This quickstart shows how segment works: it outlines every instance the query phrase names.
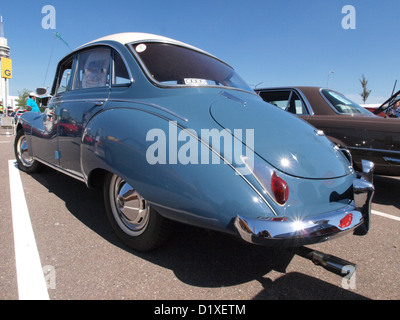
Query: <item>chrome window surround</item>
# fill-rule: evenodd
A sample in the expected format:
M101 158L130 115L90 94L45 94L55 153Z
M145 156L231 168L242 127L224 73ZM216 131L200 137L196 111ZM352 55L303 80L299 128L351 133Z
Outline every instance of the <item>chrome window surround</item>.
M299 96L301 100L302 98L303 103L304 103L306 108L308 112L308 115L314 115L314 111L313 111L312 107L305 96L302 91L296 88L293 88L293 89Z
M121 52L121 51L115 48L116 47L110 47L113 49L112 56L112 62L111 60L112 65L111 67L112 73L111 82L111 87L120 87L129 86L134 83L135 80L134 79L132 75L131 71L125 58ZM128 73L130 84L114 84L112 83L115 79L115 51L119 55Z

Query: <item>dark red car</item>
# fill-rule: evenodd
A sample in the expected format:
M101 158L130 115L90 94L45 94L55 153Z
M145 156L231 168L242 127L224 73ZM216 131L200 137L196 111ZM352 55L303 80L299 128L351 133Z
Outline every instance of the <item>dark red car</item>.
M385 118L389 117L394 118L400 118L400 91L399 91L394 94L391 97L378 107L375 108L366 106L365 109L366 109L374 114Z
M279 88L265 88L256 90L263 100L284 110L295 114L308 122L318 129L322 130L327 137L341 147L348 149L351 153L355 167L359 169L361 165L361 159L369 160L375 163L375 174L400 176L400 120L395 118L385 118L375 115L347 98L343 94L329 89L317 87L281 87Z

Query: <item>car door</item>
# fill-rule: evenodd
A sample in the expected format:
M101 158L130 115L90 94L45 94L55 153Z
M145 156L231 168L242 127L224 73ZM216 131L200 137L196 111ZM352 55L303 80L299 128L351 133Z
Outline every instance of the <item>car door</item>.
M74 59L74 54L64 59L59 63L54 81L52 92L53 96L48 105L44 113L38 115L32 126L32 137L31 139L32 147L35 157L44 162L51 165L59 166L59 159L57 155L58 145L57 126L58 122L58 118L56 115L56 110L60 109L63 100L63 96L70 90L72 81L71 72Z
M70 90L64 93L60 102L56 107L58 144L56 154L59 159L61 168L67 171L74 176L83 178L80 165L81 141L83 132L88 122L94 114L101 111L105 105L110 93L110 80L111 50L109 47L101 46L98 46L78 52L75 58L73 77Z

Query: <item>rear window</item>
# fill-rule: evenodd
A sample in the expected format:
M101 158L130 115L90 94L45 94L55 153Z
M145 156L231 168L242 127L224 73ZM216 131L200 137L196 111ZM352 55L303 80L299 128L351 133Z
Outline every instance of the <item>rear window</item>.
M251 89L231 67L219 60L201 52L176 45L166 43L148 42L147 43L133 44L132 49L140 59L152 80L164 85L181 86L223 86L237 88L247 90L253 92Z
M347 114L367 114L371 115L372 113L367 110L354 102L347 98L343 95L337 92L326 89L321 90L322 95L329 101L329 102L337 112Z

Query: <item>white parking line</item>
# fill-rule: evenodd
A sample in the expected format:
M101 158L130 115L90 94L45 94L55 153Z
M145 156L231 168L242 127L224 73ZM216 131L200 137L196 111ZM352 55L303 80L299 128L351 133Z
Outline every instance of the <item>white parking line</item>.
M371 210L371 213L377 215L387 218L394 220L400 221L400 217L395 216L380 212L375 210Z
M17 277L19 300L49 300L47 287L38 252L24 193L21 178L15 160L9 160L9 173L10 185L11 203L13 227L16 265Z

